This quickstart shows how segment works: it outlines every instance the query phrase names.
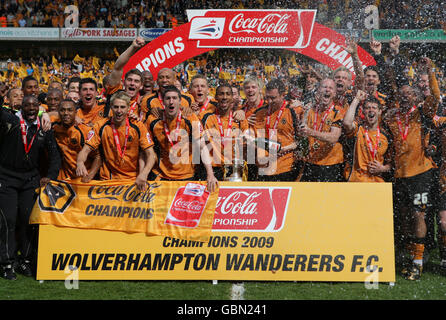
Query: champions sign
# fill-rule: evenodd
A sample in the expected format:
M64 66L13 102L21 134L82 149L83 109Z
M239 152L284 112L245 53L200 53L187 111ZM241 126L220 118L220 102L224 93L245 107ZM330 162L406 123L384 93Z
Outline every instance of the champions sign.
M124 74L131 69L136 68L142 71L150 71L156 81L159 70L163 68L172 68L189 59L209 51L221 48L278 48L290 50L307 56L328 66L333 70L341 66L347 67L355 77L352 56L342 48L346 45L345 38L342 34L315 22L316 10L291 10L287 9L275 10L211 10L187 10L189 22L167 32L149 43L134 54L124 68ZM364 67L376 64L374 58L362 48L358 46L358 56Z
M373 283L395 281L393 231L392 187L390 183L319 183L281 182L265 184L255 182L220 182L219 194L214 203L216 208L210 236L207 240L197 241L171 236L147 236L143 233L112 232L104 230L77 228L61 228L51 225L40 225L37 280L63 280L74 270L79 280L225 280L296 281L357 281ZM172 196L164 200L166 207L172 209L170 219L188 227L199 220L199 226L204 222L205 214L199 219L194 215L206 200L195 202L186 200L174 201L175 193L170 190ZM114 197L124 198L124 193L131 194L127 187L120 189L100 189L94 188L94 198L101 198L103 205L115 205ZM97 219L110 219L110 215L101 215L105 209L95 205L86 211L87 207L99 202L86 198L78 217L88 216ZM153 187L143 198L156 200L165 186ZM134 217L130 210L120 218L131 224L133 220L144 224L144 216ZM180 211L185 208L190 208L193 215L188 224ZM193 187L189 190L183 189L178 194L201 194L201 189ZM370 207L370 195L381 200ZM159 225L164 225L167 215L165 209ZM63 214L55 213L58 217L66 216L68 209ZM146 215L156 217L156 210ZM206 207L213 198L210 194Z
M31 223L48 224L57 226L87 229L122 231L129 233L142 233L148 235L159 235L170 236L182 239L206 241L210 235L218 195L218 191L211 194L206 190L206 186L199 183L169 182L149 182L146 191L139 191L133 182L121 181L103 181L86 184L75 182L51 181L40 193L32 212L30 219Z

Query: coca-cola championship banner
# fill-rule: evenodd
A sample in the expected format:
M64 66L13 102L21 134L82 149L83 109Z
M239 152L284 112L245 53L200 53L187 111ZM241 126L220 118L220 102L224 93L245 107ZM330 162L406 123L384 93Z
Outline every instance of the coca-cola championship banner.
M139 191L133 181L93 181L87 184L76 181L67 182L61 181L51 181L45 188L41 190L31 215L30 222L37 224L48 224L57 226L89 229L119 231L130 233L141 233L149 236L158 235L170 236L182 239L208 241L210 234L218 195L218 191L211 193L206 190L206 185L199 182L147 182L147 190Z
M264 187L257 186L253 187L221 187L219 193L213 225L213 231L238 231L261 232L277 232L281 230L284 225L288 205L291 194L291 187Z
M141 71L149 70L156 80L160 68L172 68L184 61L206 52L220 48L256 48L287 49L307 56L328 66L333 70L341 66L345 66L351 71L354 79L353 57L343 48L346 39L342 34L315 22L316 10L291 10L287 9L273 10L213 10L187 10L189 22L171 30L147 44L132 56L124 68L124 74L131 69L136 68ZM358 46L358 55L364 67L377 64L372 56L362 48Z
M277 232L283 227L288 203L292 188L244 187L223 187L212 195L201 182L167 182L163 181L149 182L146 191L139 191L134 183L127 181L93 181L89 183L77 182L52 181L40 192L31 216L31 223L44 224L77 228L119 231L152 235L172 236L180 239L208 241L211 231L240 231Z
M75 269L79 280L227 280L294 281L357 281L370 283L395 281L393 233L392 186L386 183L289 183L281 182L265 184L256 182L220 182L220 188L213 204L215 209L210 236L204 241L189 240L175 236L156 235L148 236L144 233L111 232L107 230L66 227L62 228L51 224L40 224L37 280L62 280ZM185 232L202 223L204 216L199 217L202 206L210 203L213 195L205 196L201 187L194 183L177 185L158 209L164 212L163 217L158 220L161 226L180 228ZM85 216L97 220L113 219L112 211L117 197L130 201L124 206L132 208L131 202L146 202L153 198L162 197L161 186L139 195L128 185L113 189L97 186L86 188L87 199L83 199L78 223L84 223ZM52 213L62 219L69 210L64 204L77 201L63 195L64 200L53 201L53 206L64 213ZM130 224L134 221L144 223L141 215L129 209L116 217ZM56 187L48 192L54 194L70 194L69 190ZM51 206L49 198L45 196L40 206ZM370 195L381 200L370 205Z

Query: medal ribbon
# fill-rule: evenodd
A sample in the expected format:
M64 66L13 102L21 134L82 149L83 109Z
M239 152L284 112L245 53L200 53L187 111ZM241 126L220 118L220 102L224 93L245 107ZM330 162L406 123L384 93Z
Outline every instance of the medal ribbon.
M40 128L40 121L38 117L37 118L37 128L36 132L32 138L29 144L28 145L27 138L27 134L25 122L21 114L19 112L20 123L22 139L24 146L25 153L28 154L34 141L38 131Z
M170 132L167 125L166 118L165 114L163 114L163 119L164 131L171 146L174 146L174 143L170 135ZM180 125L180 124L182 117L181 112L178 112L177 118L176 121L176 131L175 143L177 142L178 132Z
M126 118L125 138L123 148L121 148L120 140L119 139L119 135L114 123L112 121L111 127L112 127L115 143L117 147L118 152L121 159L122 160L124 160L124 156L126 151L129 133L129 129L130 127L128 118Z
M378 148L379 144L380 136L380 129L378 125L377 129L376 140L376 145L373 145L373 144L366 128L364 131L368 147L372 157L372 160L375 160L376 158Z
M412 112L416 109L416 105L414 105L405 116L405 126L403 131L403 129L400 117L400 114L399 109L396 115L397 119L398 127L399 127L399 131L402 137L402 140L405 141L407 137L409 128L410 126L409 121L409 117Z
M136 116L136 109L138 105L138 101L140 96L140 94L138 93L135 99L135 100L131 105L129 110L129 114L134 113Z
M271 129L274 130L276 129L284 110L286 106L286 101L283 101L283 103L276 118L273 126ZM266 126L267 134L268 138L271 138L270 134L270 120L271 114L270 107L268 107L268 113L266 121Z
M200 113L204 111L204 109L205 111L207 107L210 101L210 100L208 97L205 102L201 108L200 111Z
M322 117L321 121L319 125L319 128L317 128L318 118L319 118L319 114L320 113L316 112L315 113L313 124L313 130L315 130L321 132L323 125L325 122L329 114L333 109L334 108L334 104L333 102L329 109L325 111Z
M255 109L257 109L261 107L264 103L264 101L265 100L261 99L259 104L258 105ZM248 103L246 102L243 108L244 108L245 115L247 113L248 109Z
M160 102L161 106L163 110L165 109L161 94L162 93L158 93L158 98Z
M216 114L217 120L219 127L221 138L222 143L224 143L225 139L225 132L224 132L220 116L217 110ZM233 119L232 109L229 114L228 127L226 130L228 136L231 131Z

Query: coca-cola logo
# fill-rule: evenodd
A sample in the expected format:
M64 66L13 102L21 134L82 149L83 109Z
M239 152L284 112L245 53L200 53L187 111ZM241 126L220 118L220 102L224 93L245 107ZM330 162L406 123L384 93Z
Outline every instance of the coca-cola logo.
M275 188L271 187L220 187L214 218L213 231L236 231L277 232L283 227L285 220L288 203L291 192L291 188L287 187L279 187Z
M88 190L88 195L89 199L94 200L108 200L117 201L132 202L150 203L154 201L155 197L155 190L162 185L157 182L152 182L154 183L147 182L147 187L145 191L139 191L136 186L136 184L130 185L95 185L91 186Z
M288 14L282 14L274 13L268 14L261 18L246 18L244 14L240 13L233 18L229 24L229 31L232 33L240 33L244 32L249 33L269 34L271 33L278 34L282 34L287 32L287 28L288 24L287 21L291 16Z
M218 198L216 208L223 215L234 215L238 214L243 215L253 215L258 213L257 203L256 198L260 197L262 193L254 192L250 193L243 191L236 191L226 196Z
M212 48L227 47L238 48L240 47L247 48L251 47L256 48L260 47L277 48L304 48L309 45L311 38L316 15L316 10L298 10L289 9L285 10L188 10L188 16L191 21L191 25L188 39L197 40L197 48ZM216 21L220 21L217 28Z
M189 210L195 213L200 213L203 209L203 203L200 203L202 202L196 200L192 201L185 201L181 199L177 199L174 203L174 208L178 209L182 209Z
M194 228L198 226L202 215L204 211L210 194L208 191L198 192L186 192L197 189L197 185L193 183L189 183L185 186L178 189L166 216L165 223L166 224L174 225L179 227Z

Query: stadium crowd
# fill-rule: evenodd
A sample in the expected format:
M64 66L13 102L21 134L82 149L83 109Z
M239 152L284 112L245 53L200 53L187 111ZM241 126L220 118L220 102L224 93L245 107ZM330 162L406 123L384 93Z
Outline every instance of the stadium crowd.
M156 75L134 69L123 75L124 65L146 42L137 37L123 53L115 52L115 60L104 60L99 57L79 57L64 62L60 57L37 57L27 61L10 61L0 80L0 194L0 275L7 279L16 279L16 271L32 277L35 260L35 227L26 223L36 198L35 190L53 180L132 180L140 190L145 190L147 181L192 180L205 181L209 190L216 190L219 181L233 178L236 159L243 162L242 179L246 181L343 182L391 182L394 187L395 240L398 256L402 256L401 273L409 280L420 279L428 252L438 245L442 269L446 271L446 173L443 161L446 143L442 138L445 120L444 107L444 61L434 61L428 57L403 55L397 35L386 46L373 39L368 48L378 65L363 69L357 53L357 43L348 38L345 48L354 60L355 79L346 67L332 71L321 65L289 53L278 55L264 50L254 57L242 50L209 52L171 69L164 68ZM108 17L113 12L138 10L142 5L153 8L148 1L121 1L116 8L106 0L79 4L81 15L96 17L96 9ZM3 12L21 12L20 5L30 12L56 12L64 7L64 2L27 1L2 1ZM326 5L326 19L332 19L335 13L355 5L350 1L320 2L316 5ZM160 8L152 10L154 15L168 6L174 14L185 10L179 2L158 1ZM279 3L247 0L239 2L240 7L270 7ZM229 6L228 2L190 1L190 7ZM287 1L281 6L296 5L296 1ZM389 0L386 4L389 13L394 7ZM309 6L308 2L298 1L300 7Z
M250 9L287 8L318 9L317 21L332 28L346 27L349 22L353 28L362 28L365 15L364 9L369 5L374 5L378 7L382 24L379 28L386 29L415 29L430 28L435 29L442 28L446 20L443 1L437 0L430 0L421 2L386 0L363 0L359 1L343 0L328 1L324 0L311 1L305 0L245 0L229 1L207 0L178 1L166 0L103 0L83 1L79 0L72 2L61 0L56 1L42 0L2 0L0 4L0 16L5 18L7 27L64 27L64 10L67 5L77 5L79 12L79 27L104 28L110 27L127 28L171 28L187 21L186 14L186 9L204 9L208 8L221 9L233 8Z

